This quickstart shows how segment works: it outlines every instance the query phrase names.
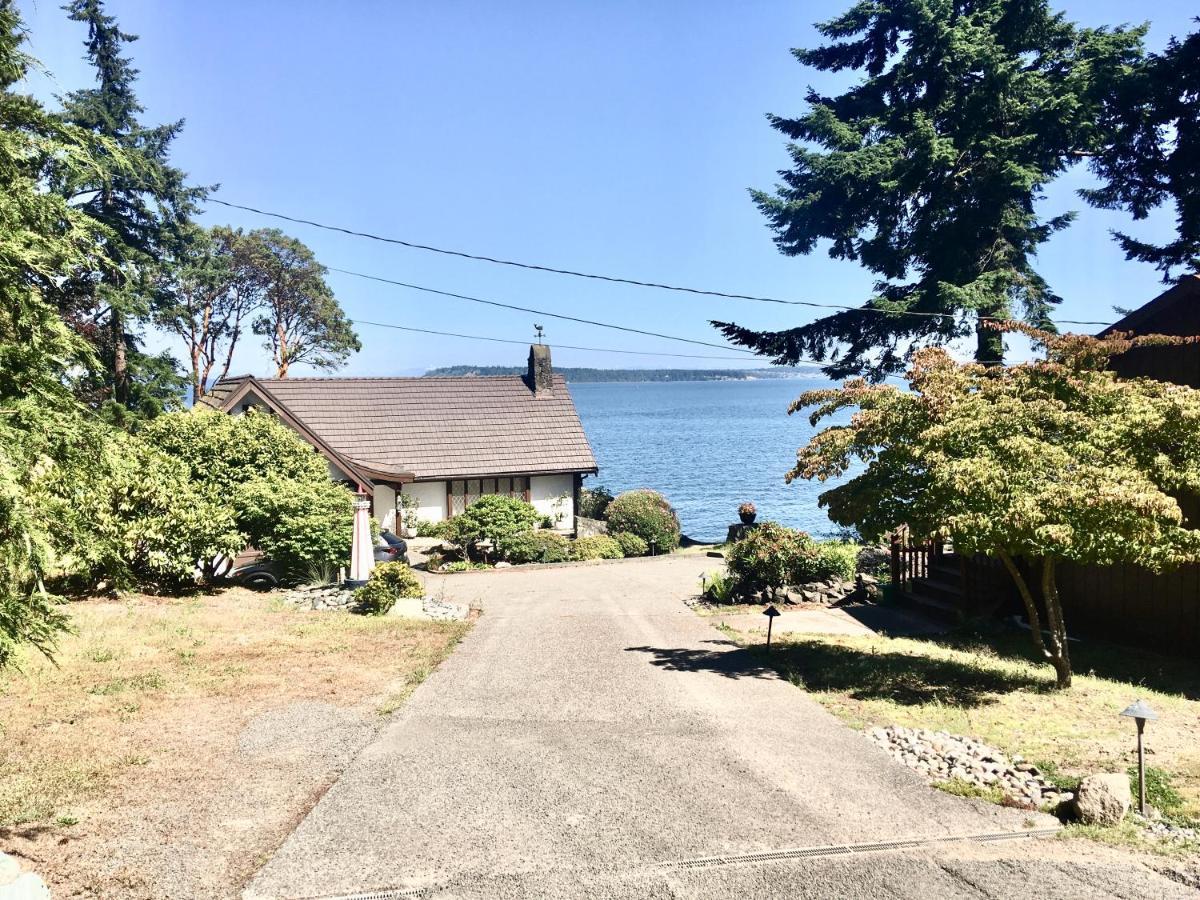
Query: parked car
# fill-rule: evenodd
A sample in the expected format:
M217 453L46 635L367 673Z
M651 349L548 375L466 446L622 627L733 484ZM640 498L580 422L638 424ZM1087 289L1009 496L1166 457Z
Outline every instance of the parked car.
M399 562L408 564L407 543L390 531L385 530L380 533L374 552L374 562Z
M280 585L280 577L273 563L269 560L262 559L247 565L235 568L228 577L237 583L254 590L270 590Z

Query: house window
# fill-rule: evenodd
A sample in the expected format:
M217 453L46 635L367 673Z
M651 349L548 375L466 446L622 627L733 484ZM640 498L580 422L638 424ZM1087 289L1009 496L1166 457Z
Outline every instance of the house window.
M453 480L448 483L448 511L450 516L458 515L482 496L498 494L528 501L529 483L528 477L507 478L467 479Z

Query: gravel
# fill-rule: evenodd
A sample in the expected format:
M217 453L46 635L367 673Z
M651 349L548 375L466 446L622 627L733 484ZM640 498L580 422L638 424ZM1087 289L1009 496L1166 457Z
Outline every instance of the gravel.
M1031 808L1056 808L1062 803L1074 798L1071 792L1061 790L1041 773L1038 768L1017 755L1010 758L1000 750L973 738L924 729L891 726L884 728L873 728L868 733L871 740L884 749L897 761L933 782L957 780L985 789L999 789L1010 803Z

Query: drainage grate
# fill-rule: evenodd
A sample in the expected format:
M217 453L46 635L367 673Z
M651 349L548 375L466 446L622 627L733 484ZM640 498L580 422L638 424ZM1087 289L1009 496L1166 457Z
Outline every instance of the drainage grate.
M721 866L801 858L814 858L880 852L964 841L984 843L1049 836L1059 832L1058 828L1043 829L962 836L910 839L782 850L698 858L660 863L653 868L660 870L677 870L711 868Z

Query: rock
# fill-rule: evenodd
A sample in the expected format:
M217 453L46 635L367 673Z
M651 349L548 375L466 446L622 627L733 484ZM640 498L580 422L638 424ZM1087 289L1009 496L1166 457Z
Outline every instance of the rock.
M1125 774L1115 773L1105 773L1088 776L1082 780L1074 803L1074 810L1082 823L1091 824L1112 825L1120 822L1129 810L1131 803L1131 794L1129 780Z
M512 567L512 563L505 561L500 561L494 564L494 568L497 569L508 568Z

